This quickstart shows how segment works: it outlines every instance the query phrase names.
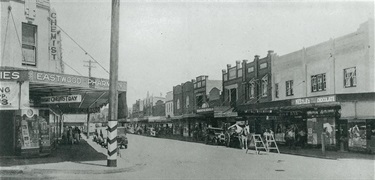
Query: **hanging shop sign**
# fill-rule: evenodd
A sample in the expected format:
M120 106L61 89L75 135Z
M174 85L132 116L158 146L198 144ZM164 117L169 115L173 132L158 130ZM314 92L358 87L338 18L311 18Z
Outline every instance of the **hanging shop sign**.
M67 95L65 96L55 96L41 97L41 104L50 104L67 103L75 103L83 101L81 95Z
M23 109L29 107L29 87L28 82L25 82L21 84L21 88L19 83L14 81L0 81L0 110L10 110ZM21 96L19 96L20 94L20 88L21 90Z
M315 97L303 98L297 99L293 99L291 102L292 105L297 105L312 104L323 103L336 102L336 96L332 95L334 96L329 96Z

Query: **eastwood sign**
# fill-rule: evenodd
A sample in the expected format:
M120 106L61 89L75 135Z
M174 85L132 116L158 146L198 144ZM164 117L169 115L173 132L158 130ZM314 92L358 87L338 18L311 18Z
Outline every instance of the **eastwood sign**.
M81 102L82 100L81 95L69 95L65 96L55 96L41 97L41 104L49 104L66 103L72 103Z

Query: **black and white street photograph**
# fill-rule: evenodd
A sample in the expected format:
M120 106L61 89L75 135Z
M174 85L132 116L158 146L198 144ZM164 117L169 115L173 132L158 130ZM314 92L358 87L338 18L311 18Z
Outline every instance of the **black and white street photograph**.
M117 180L375 180L375 73L374 34L375 2L371 0L178 0L0 0L0 179L94 180L110 179Z

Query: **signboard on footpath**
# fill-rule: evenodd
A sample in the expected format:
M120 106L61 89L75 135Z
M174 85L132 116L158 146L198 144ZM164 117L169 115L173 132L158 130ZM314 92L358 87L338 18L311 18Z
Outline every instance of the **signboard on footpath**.
M81 95L68 95L64 96L53 96L41 97L41 104L49 104L66 103L77 103L82 101L82 99Z
M330 96L313 97L305 98L293 99L291 102L292 105L297 105L314 104L323 103L336 102L336 96L334 95Z

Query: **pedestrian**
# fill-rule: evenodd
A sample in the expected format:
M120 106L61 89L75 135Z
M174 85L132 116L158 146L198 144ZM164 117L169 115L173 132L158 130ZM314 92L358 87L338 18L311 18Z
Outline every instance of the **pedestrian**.
M289 149L295 149L295 133L293 129L294 128L290 128L287 133L286 138L287 136L287 143L289 147Z

